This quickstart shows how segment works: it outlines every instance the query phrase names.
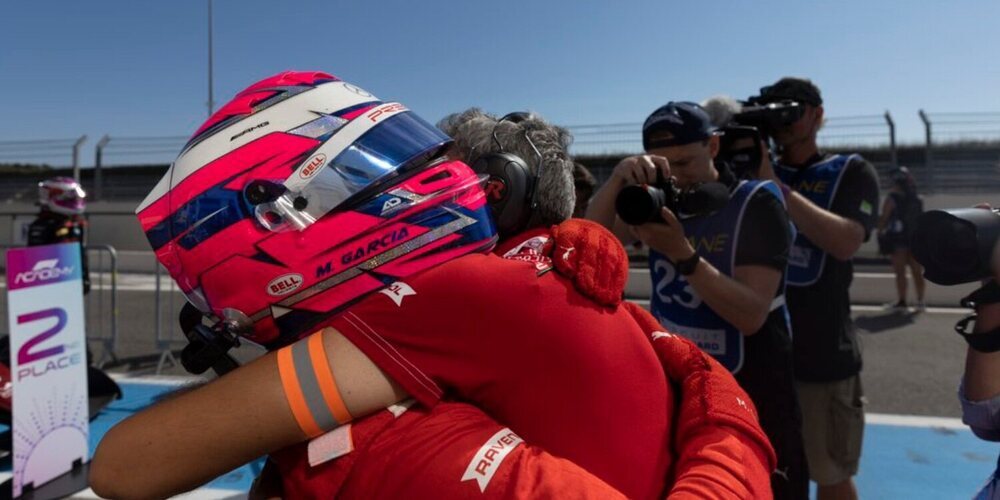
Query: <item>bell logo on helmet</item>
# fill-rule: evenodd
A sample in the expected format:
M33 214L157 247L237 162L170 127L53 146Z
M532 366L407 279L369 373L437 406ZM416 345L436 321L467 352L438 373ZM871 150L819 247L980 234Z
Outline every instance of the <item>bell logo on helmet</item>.
M309 179L317 173L326 162L326 154L320 153L312 158L299 173L300 178L305 179Z
M268 284L266 290L269 295L274 296L283 296L288 294L299 288L303 282L303 278L301 274L291 273L277 277Z

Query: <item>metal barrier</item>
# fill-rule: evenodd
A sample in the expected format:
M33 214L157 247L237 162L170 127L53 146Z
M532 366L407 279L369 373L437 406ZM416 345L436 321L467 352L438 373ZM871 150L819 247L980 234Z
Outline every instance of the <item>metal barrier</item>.
M818 138L819 144L834 151L843 146L857 147L862 146L886 148L890 151L891 162L895 163L897 154L895 123L890 113L887 111L880 115L836 116L827 118ZM571 146L571 152L575 155L600 156L623 156L629 154L637 154L642 152L641 132L642 124L638 122L628 123L577 125L565 127L573 134L574 140Z
M91 284L90 291L84 298L84 306L86 337L89 347L97 345L100 349L100 353L93 361L94 366L101 367L118 362L118 258L116 250L111 245L94 245L84 247L89 263ZM6 287L3 286L3 300L0 304L0 316L6 319L7 313ZM6 250L18 246L0 245L3 255L3 269L6 269ZM0 323L0 334L5 335L9 334L7 321L3 319Z
M93 361L97 367L104 367L107 363L118 364L117 348L118 338L118 257L116 249L110 245L89 245L84 248L91 268L99 271L90 273L90 291L85 297L85 314L87 318L87 343L99 343L102 348L101 356Z
M180 309L177 303L177 294L178 290L175 282L168 275L165 279L168 285L163 284L166 271L162 265L157 262L155 276L155 290L154 297L155 335L156 347L159 352L159 359L157 363L156 374L160 374L169 362L172 367L181 366L173 353L173 348L187 344L187 339L180 330L177 318ZM164 300L168 306L164 308Z

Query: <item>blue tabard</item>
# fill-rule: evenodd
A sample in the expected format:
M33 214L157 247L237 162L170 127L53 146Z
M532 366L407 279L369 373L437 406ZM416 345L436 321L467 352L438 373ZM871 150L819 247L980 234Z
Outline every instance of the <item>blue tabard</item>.
M776 165L775 170L778 177L793 190L799 193L824 210L830 210L848 163L858 155L835 155L827 159L803 169L797 169ZM790 251L787 279L788 286L809 286L815 284L823 274L828 254L813 243L802 232L798 232Z
M660 253L650 249L650 262L651 276L654 288L651 296L650 309L659 322L669 331L689 338L733 373L738 372L742 367L744 359L744 335L709 308L685 278L676 269L672 262ZM781 192L772 181L741 181L722 210L710 215L681 220L686 235L699 255L726 276L732 277L743 215L750 198L759 188L771 191L778 199L784 202ZM771 309L784 308L784 284ZM788 317L786 309L785 316L787 323Z
M1000 460L999 458L997 468L983 487L973 498L973 500L997 500L1000 496Z

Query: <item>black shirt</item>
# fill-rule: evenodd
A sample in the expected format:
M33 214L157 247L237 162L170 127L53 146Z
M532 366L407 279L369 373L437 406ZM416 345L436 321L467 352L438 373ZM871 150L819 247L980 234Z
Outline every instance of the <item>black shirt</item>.
M781 470L798 461L804 461L801 440L801 415L794 387L792 341L782 307L770 313L761 328L754 335L744 336L744 364L735 377L757 407L763 429L776 449ZM781 271L783 284L792 239L787 211L781 201L769 191L757 190L748 201L736 250L735 265L764 265ZM716 162L720 174L719 181L729 186L731 193L739 183L725 164ZM792 467L802 475L794 488L808 483L801 467ZM774 297L782 295L783 287L778 287Z
M782 202L769 191L761 189L755 192L748 200L736 249L735 265L763 265L780 271L784 280L790 247L792 242L788 214ZM744 337L744 364L736 377L756 402L754 392L768 393L770 383L752 388L743 384L756 385L757 381L766 380L783 366L788 365L789 370L786 374L791 382L791 338L781 308L771 312L763 325L755 334ZM719 181L727 185L732 193L738 186L740 181L735 178L726 164L717 161L716 167L719 172ZM785 291L780 286L775 293L775 299Z
M850 312L849 288L853 278L853 264L851 260L841 261L828 255L824 270L817 282L807 287L789 286L786 293L794 337L794 363L796 379L808 382L829 382L847 379L859 373L862 367L861 352ZM866 242L877 222L879 193L877 173L872 165L859 156L847 164L831 207L833 213L858 222L864 227ZM828 158L818 155L804 165L784 165L794 168L803 168Z

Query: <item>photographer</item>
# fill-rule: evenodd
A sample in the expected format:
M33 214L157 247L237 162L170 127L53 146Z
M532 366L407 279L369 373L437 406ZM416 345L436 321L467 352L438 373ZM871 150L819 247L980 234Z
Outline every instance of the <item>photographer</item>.
M906 312L907 279L906 272L908 267L913 278L917 301L917 312L926 311L925 297L925 285L922 266L915 259L909 247L916 220L923 211L923 201L917 193L915 180L905 165L892 173L892 186L883 203L878 226L878 241L880 254L889 256L894 270L898 300L893 308Z
M965 371L957 394L962 406L962 418L976 436L988 441L1000 441L1000 285L1000 244L1000 213L985 204L972 209L952 209L927 211L917 219L912 240L913 257L924 267L926 280L945 286L982 281L983 286L961 300L961 306L975 309L975 314L961 319L955 328L968 344ZM1000 498L1000 462L998 467L988 482L974 498L979 499Z
M818 483L818 498L857 498L852 478L858 471L864 422L860 377L861 354L850 314L849 287L853 277L852 256L868 238L877 220L878 180L873 166L858 155L829 155L819 152L816 139L823 122L824 109L819 89L809 80L786 77L763 89L756 101L760 104L789 103L802 109L792 122L782 124L771 131L780 153L778 164L773 170L765 163L758 177L780 183L787 200L788 212L799 233L791 250L788 269L788 303L794 334L794 367L804 420L804 434L811 478Z
M978 350L970 345L967 352L965 371L959 391L959 398L962 405L963 422L969 425L975 435L985 440L1000 441L1000 351L988 352ZM986 335L1000 328L1000 303L979 305L976 309L977 317L972 335ZM1000 493L1000 463L998 463L998 470L976 498L996 498Z
M628 238L629 229L621 215L623 206L637 203L629 198L630 193L644 194L628 186L636 184L656 185L663 189L691 193L711 183L724 184L722 206L709 209L690 206L684 211L663 207L654 215L663 219L631 227L633 234L651 248L650 265L654 291L649 308L668 330L687 336L731 370L759 409L761 424L775 448L778 458L777 472L772 475L772 487L777 498L807 498L808 478L801 438L801 415L796 398L791 368L791 343L783 295L784 274L791 239L789 224L779 189L771 182L737 180L726 164L712 161L719 150L719 139L705 111L695 103L672 102L653 112L643 125L643 143L647 154L623 159L615 168L609 180L596 192L586 216ZM663 184L673 176L674 184Z

